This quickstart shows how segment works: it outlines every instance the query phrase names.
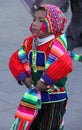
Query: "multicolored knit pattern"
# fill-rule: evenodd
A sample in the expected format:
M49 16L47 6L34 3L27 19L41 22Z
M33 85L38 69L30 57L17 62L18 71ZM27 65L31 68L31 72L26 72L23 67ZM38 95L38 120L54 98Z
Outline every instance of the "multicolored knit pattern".
M52 45L49 56L48 55L48 59L46 63L45 69L49 68L47 67L51 65L49 64L52 64L54 62L67 51L67 43L65 34L63 34L61 35L60 36L56 38L55 43Z
M44 7L46 9L47 13L47 15L43 22L42 27L41 29L46 32L57 34L63 31L64 29L65 24L66 22L66 18L62 11L59 9L60 8L54 5L49 4L45 4L41 6Z
M50 23L49 19L50 21L49 16L47 16L44 20L42 24L41 29L42 30L45 32L49 32L50 33L52 31L50 27Z
M51 86L53 85L60 80L68 75L72 70L72 61L67 52L67 43L65 39L64 41L65 37L62 33L62 35L56 38L53 45L52 46L50 50L49 56L46 64L46 71L42 76L41 78L49 85Z
M21 130L26 129L24 130L29 130L29 128L31 124L37 115L38 113L38 109L42 108L41 107L41 96L39 91L36 91L34 87L32 85L32 88L27 90L22 98L20 102L17 110L15 114L15 118L16 118L10 130Z
M30 76L30 67L27 60L26 54L23 48L22 46L18 52L18 55L20 60L24 67L28 75Z

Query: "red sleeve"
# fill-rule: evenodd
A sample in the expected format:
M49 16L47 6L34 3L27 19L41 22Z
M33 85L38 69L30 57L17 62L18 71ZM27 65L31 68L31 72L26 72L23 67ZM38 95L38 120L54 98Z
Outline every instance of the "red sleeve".
M72 61L71 57L67 54L65 54L58 59L58 60L48 67L48 68L42 77L42 78L47 84L52 85L56 82L57 82L63 78L65 78L72 70Z
M24 68L19 59L18 55L18 51L14 52L10 58L9 63L9 67L11 72L14 77L18 82L20 84L21 84L21 80L27 77L29 77L26 72Z
M9 62L9 66L10 70L15 78L17 78L20 73L24 72L24 69L21 63L20 62L19 58L18 57L18 51L14 52L10 58Z
M18 81L18 83L20 83L21 84L21 81L23 79L30 76L27 74L26 70L24 69L23 64L21 62L18 55L18 50L12 54L9 61L9 68L11 72L15 79ZM27 49L27 52L26 52L28 57L28 53L31 48L31 46L30 43L28 41L31 41L27 39L33 39L30 37L24 40L23 47L24 47L24 49ZM28 48L25 47L27 46ZM32 40L31 40L32 41ZM29 46L28 46L29 45ZM26 51L26 50L25 51ZM27 63L28 64L28 63Z

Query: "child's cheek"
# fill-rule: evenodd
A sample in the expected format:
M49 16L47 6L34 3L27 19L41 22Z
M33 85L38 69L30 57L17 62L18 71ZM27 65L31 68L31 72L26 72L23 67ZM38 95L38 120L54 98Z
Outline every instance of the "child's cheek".
M29 29L32 33L32 23L29 28Z
M43 22L41 26L41 30L45 32L47 32L46 24Z

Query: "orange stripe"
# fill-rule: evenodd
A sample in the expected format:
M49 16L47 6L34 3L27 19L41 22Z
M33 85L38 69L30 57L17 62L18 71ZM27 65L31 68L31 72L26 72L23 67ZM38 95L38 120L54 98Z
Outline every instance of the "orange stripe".
M18 127L18 130L23 130L24 123L25 122L21 120Z
M58 49L52 48L51 53L54 54L58 57L62 56L62 54Z
M25 103L21 101L20 104L20 105L25 106L31 108L36 109L36 106L26 103Z
M26 114L26 116L21 114L17 112L16 111L15 117L29 121L32 121L34 116L33 114L33 117L28 116L30 117L28 117Z

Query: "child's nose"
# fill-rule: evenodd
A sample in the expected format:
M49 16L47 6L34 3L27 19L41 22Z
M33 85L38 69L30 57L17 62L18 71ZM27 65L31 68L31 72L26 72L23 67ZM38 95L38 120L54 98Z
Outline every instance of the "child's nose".
M36 26L37 24L36 20L35 22L34 20L33 25Z
M38 20L34 20L36 21L33 21L33 25L38 25Z

